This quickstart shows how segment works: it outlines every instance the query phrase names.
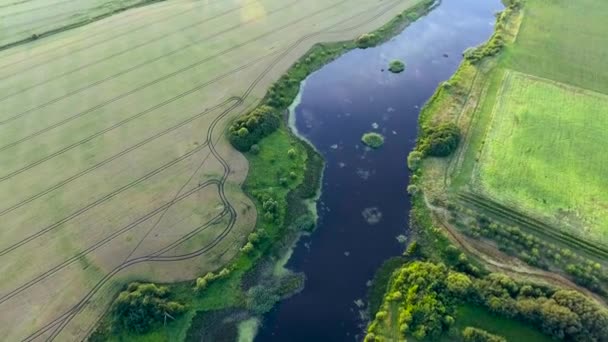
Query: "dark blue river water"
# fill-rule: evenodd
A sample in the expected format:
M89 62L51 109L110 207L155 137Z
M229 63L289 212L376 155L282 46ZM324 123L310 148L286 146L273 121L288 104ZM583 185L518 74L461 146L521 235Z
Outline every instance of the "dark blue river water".
M302 90L301 101L295 111L297 128L324 156L326 164L321 198L319 202L320 224L313 235L300 240L287 266L296 271L304 272L307 276L306 287L301 293L281 303L266 318L255 341L352 341L360 338L365 323L360 316L360 308L354 301L365 300L369 282L383 261L402 252L403 246L395 239L399 234L407 235L410 204L405 191L409 177L405 160L416 139L419 110L431 96L439 84L453 74L461 61L463 51L486 40L493 30L494 14L502 9L500 0L445 0L430 14L411 25L397 37L377 48L352 51L309 77ZM367 150L360 142L362 133L375 130L386 137L385 145L377 151ZM384 71L393 58L406 62L406 71L400 75Z

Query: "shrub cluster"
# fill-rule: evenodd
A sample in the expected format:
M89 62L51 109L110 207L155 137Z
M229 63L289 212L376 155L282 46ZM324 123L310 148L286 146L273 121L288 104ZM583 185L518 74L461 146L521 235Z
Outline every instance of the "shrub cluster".
M507 9L498 14L496 23L495 32L492 36L489 41L477 47L467 49L464 53L464 58L474 64L478 63L485 58L498 55L506 45L504 37L506 33L506 26L509 19L514 12L518 10L521 4L519 0L506 0Z
M248 151L263 138L269 135L279 128L281 123L281 120L279 115L275 109L269 106L264 105L258 107L251 112L239 118L230 126L228 131L229 139L233 146L238 150L244 152Z
M263 215L265 220L269 221L267 222L272 222L277 220L279 216L279 205L277 201L269 197L268 197L262 201L262 208L264 213Z
M507 342L506 338L489 333L484 330L472 327L467 327L463 330L462 335L464 342Z
M449 155L456 150L461 138L460 128L454 123L449 122L447 123L431 124L423 128L416 148L425 155L439 157L444 157Z
M358 48L364 49L372 47L379 43L382 39L377 35L373 33L365 33L367 34L363 34L356 39L356 43Z
M502 34L498 32L493 35L489 41L482 45L477 47L469 48L464 52L464 58L470 62L474 64L479 62L486 57L494 56L501 52L505 45L505 42Z
M126 290L120 293L114 307L115 317L119 326L127 330L140 334L146 332L155 324L164 320L167 314L173 317L177 316L185 311L185 306L178 302L169 300L169 291L167 287L151 284L131 283Z
M577 291L561 290L554 292L550 289L518 283L502 274L493 274L475 282L475 300L495 313L527 322L537 327L549 336L559 340L582 341L608 341L608 312Z
M199 293L206 289L209 285L211 283L216 280L225 278L230 274L230 270L226 268L223 268L220 272L216 274L212 272L207 273L207 274L202 277L198 277L196 280L195 289L195 291L199 292Z
M250 253L254 248L256 243L260 241L265 234L265 230L259 230L258 232L254 232L250 233L248 237L247 242L241 249L242 252L246 253Z

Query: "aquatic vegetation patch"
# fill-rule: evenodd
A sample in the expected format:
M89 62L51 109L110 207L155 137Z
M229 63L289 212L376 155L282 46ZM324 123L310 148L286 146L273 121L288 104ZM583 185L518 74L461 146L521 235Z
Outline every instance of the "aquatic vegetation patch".
M369 147L374 148L372 149L377 149L383 146L385 140L384 136L378 133L374 132L370 132L364 134L361 139L362 142Z
M379 223L381 220L383 215L381 211L376 207L368 207L370 208L366 208L362 211L362 215L367 222L367 223L371 225L375 225Z
M405 69L405 65L402 61L398 60L394 60L390 62L389 67L389 71L391 71L393 73L400 73L404 71Z

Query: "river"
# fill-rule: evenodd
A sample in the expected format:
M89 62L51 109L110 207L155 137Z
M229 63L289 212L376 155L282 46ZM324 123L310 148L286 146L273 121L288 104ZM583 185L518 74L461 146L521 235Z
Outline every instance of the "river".
M410 206L406 191L409 176L405 159L414 146L420 109L432 95L439 84L453 74L461 61L463 51L488 39L493 30L494 14L504 8L499 0L444 0L431 13L415 22L390 41L376 48L351 51L309 77L302 88L300 102L295 108L295 124L299 133L311 142L325 158L326 166L318 209L320 217L317 229L313 234L300 240L287 266L307 276L305 289L295 296L282 302L265 318L255 341L307 341L353 341L361 338L365 323L359 312L366 310L358 300L365 302L369 282L383 261L402 252L404 246L398 242L397 236L408 234L408 218ZM385 145L378 150L368 150L360 142L362 133L374 131L385 135ZM390 60L401 59L406 65L405 73L393 74L386 70Z

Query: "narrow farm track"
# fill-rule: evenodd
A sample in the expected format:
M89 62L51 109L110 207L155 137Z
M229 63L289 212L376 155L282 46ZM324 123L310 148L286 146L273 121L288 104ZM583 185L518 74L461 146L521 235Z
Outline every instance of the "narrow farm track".
M491 270L495 272L504 272L516 276L528 278L533 280L556 285L562 287L571 289L585 294L594 299L602 305L606 305L605 300L596 294L583 287L576 284L562 275L556 273L534 268L524 264L515 257L511 257L496 249L495 246L487 245L484 242L470 239L460 233L458 229L449 224L447 218L450 214L443 208L433 206L425 196L425 202L428 208L432 211L434 219L437 221L446 233L448 238L468 254L472 256Z
M197 45L218 44L203 38L215 33L208 29L189 43L198 54L190 63L171 63L173 71L150 73L144 84L129 87L130 73L114 78L124 84L118 93L107 96L92 88L66 96L65 100L93 98L88 107L59 112L58 121L49 115L55 111L50 97L37 103L39 115L26 115L3 125L26 128L24 136L4 141L0 156L4 160L13 159L12 166L3 167L0 186L4 189L24 188L17 197L0 201L0 214L9 224L2 234L4 246L0 246L4 274L14 273L10 260L32 260L20 274L0 283L0 322L9 329L6 335L16 340L84 340L108 306L111 293L121 281L157 270L164 272L159 281L192 278L201 272L219 267L217 261L226 262L235 254L256 218L243 207L248 201L237 189L246 172L242 157L229 148L223 134L226 123L258 100L272 82L314 43L321 40L349 39L379 26L413 3L406 0L382 1L380 5L360 0L359 7L347 1L320 2L299 8L300 2L287 3L265 0L276 4L263 13L264 23L256 13L253 19L246 15L220 39L232 41L229 48L200 49ZM70 65L32 83L23 83L23 92L0 99L4 102L47 88L74 74L97 75L88 69L106 62L96 62L102 58L109 61L152 46L152 35L136 44L122 45L130 49L114 49L78 65ZM32 302L48 302L46 313L40 313L35 322L30 319L12 323L15 315L29 315L27 309ZM161 86L165 92L146 103L136 89L155 81L142 91ZM85 111L114 104L126 108L107 118ZM102 80L123 67L79 83L77 88L66 89L67 93ZM83 151L108 145L113 148L82 160L76 159ZM30 177L52 167L57 171L42 181L28 181ZM90 187L93 191L76 202L66 201L79 194L79 186ZM214 200L203 207L206 214L193 214L191 210L198 201ZM70 130L89 121L96 122L72 136ZM235 81L249 85L241 91L228 85ZM44 214L56 204L72 210L54 210L52 215ZM69 248L59 247L67 235L71 238ZM170 44L161 52L165 54L180 47ZM238 11L225 7L226 19ZM250 6L248 1L240 6L242 16ZM23 213L41 212L24 221ZM21 309L9 316L6 310L17 306ZM146 63L147 55L128 66ZM226 60L217 67L198 68L206 64L216 64ZM82 262L95 265L79 271ZM178 229L165 238L169 226ZM121 170L116 178L111 172L112 167ZM76 281L69 280L75 272L81 272ZM184 22L167 34L190 24ZM7 147L31 134L37 135ZM237 53L247 56L238 63ZM62 248L62 254L52 253L55 248ZM243 27L250 24L259 28L252 30ZM30 157L24 152L37 149ZM149 124L152 130L139 129ZM22 154L25 159L12 158ZM102 96L89 97L96 92ZM129 102L140 104L133 108ZM83 115L73 119L74 113Z
M594 257L600 260L604 260L608 259L608 248L599 243L595 243L585 240L574 235L554 227L544 222L527 216L514 210L513 208L505 206L493 200L479 194L461 193L457 196L462 202L489 213L507 224L514 224L532 232L537 235L558 241L576 250L581 250Z

